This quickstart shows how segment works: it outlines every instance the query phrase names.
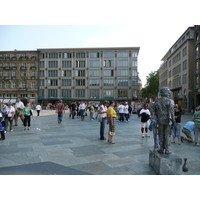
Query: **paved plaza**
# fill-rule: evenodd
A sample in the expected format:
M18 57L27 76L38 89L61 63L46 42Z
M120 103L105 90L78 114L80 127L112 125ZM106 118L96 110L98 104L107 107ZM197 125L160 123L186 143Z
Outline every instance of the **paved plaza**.
M153 149L153 141L152 132L149 132L152 137L142 139L140 129L140 118L135 114L132 115L129 122L116 122L116 135L114 138L115 144L111 144L105 141L99 139L99 124L98 120L90 120L89 116L86 116L84 121L76 117L73 119L69 118L69 113L63 114L63 122L60 124L57 123L57 115L54 110L43 110L40 117L36 117L36 111L34 111L34 116L31 123L31 130L24 131L20 119L17 127L14 126L13 132L6 132L6 140L0 142L0 175L60 175L101 175L156 175L156 173L149 164L149 149ZM183 175L200 175L200 146L185 142L180 145L177 142L170 145L170 150L175 154L183 158L187 158L187 164L189 168L189 172L182 172ZM187 113L182 116L182 126L192 118L192 114ZM107 138L108 125L106 125L105 135Z

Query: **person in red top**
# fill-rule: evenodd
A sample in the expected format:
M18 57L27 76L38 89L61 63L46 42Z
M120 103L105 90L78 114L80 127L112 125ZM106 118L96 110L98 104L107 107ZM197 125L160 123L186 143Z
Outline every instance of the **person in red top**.
M58 123L61 123L62 122L63 112L65 113L64 105L62 100L60 100L56 107L56 112L58 115Z

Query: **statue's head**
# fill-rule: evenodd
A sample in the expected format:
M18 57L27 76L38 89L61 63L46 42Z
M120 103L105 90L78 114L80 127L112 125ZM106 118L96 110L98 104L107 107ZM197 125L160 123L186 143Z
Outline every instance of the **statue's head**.
M168 87L164 87L160 89L160 95L164 97L169 97L171 93L171 92Z

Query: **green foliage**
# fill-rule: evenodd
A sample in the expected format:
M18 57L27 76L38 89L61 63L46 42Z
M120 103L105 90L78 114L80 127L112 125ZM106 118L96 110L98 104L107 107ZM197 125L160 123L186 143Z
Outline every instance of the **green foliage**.
M145 85L147 85L144 89L143 87L141 91L142 93L142 97L148 97L157 96L157 94L159 90L159 71L157 70L158 71L154 71L150 73L147 77L147 84Z

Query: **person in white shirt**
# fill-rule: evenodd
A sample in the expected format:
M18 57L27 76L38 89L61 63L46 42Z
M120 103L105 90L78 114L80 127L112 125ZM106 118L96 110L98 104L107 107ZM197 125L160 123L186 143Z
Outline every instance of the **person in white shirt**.
M81 117L82 122L84 119L84 115L86 107L85 102L81 101L80 106L79 104L79 109Z
M37 104L36 109L38 118L40 116L40 112L42 109L41 105Z
M125 102L124 110L125 118L128 123L129 120L129 107L128 102Z
M13 107L11 101L10 103L9 101L8 106L6 106L5 115L5 126L4 131L6 134L8 126L8 121L10 124L10 129L11 133L13 130L12 125L13 127L13 121L15 112L15 108Z
M123 103L120 103L119 108L118 106L119 112L119 121L124 121L124 111L125 105L124 107Z
M24 104L19 97L16 99L15 108L15 117L14 115L15 121L15 126L19 125L18 124L18 119L20 116L20 118L23 124L24 118L24 116L22 110L24 108Z

